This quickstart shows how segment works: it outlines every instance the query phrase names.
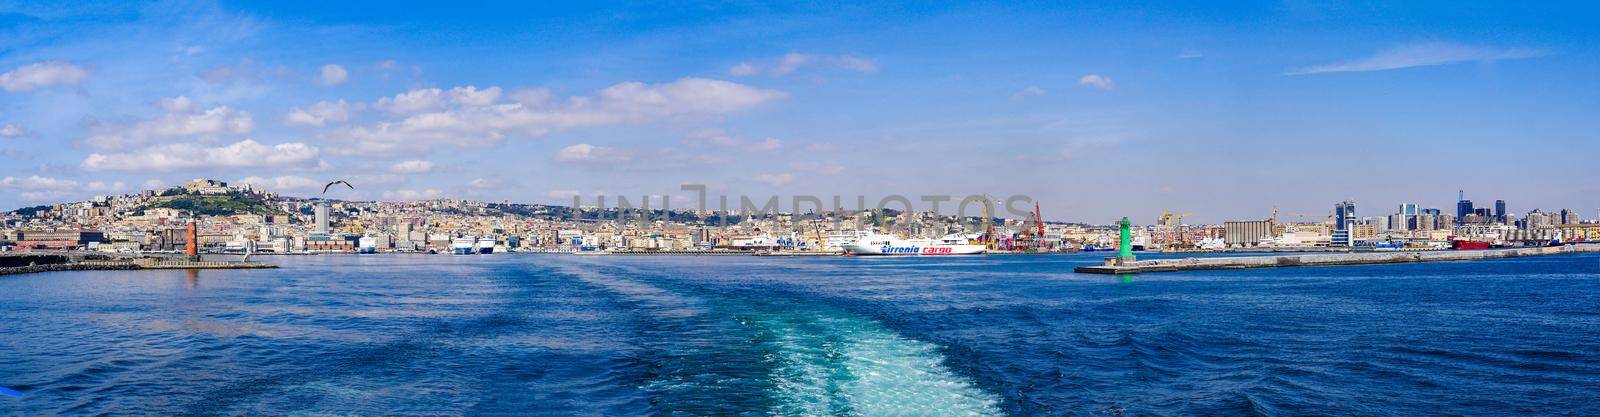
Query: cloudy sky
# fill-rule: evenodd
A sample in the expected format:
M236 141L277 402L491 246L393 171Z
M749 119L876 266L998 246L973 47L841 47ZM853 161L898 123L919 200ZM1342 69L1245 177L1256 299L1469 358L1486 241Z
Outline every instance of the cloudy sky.
M0 209L134 191L201 177L253 184L289 194L312 195L330 178L348 179L360 189L338 197L394 200L445 197L570 204L571 196L667 194L690 197L679 184L706 184L714 195L840 195L852 207L856 196L947 194L1030 195L1041 201L1047 218L1103 223L1124 215L1150 220L1165 208L1193 213L1199 221L1265 217L1275 204L1286 213L1326 213L1336 200L1356 199L1365 215L1385 214L1404 201L1448 209L1458 188L1477 200L1507 199L1512 210L1575 208L1589 218L1600 205L1600 35L1600 9L1583 2L1488 5L1418 2L1249 2L1226 5L935 5L919 2L884 7L586 3L582 5L413 5L277 1L271 2L0 6Z

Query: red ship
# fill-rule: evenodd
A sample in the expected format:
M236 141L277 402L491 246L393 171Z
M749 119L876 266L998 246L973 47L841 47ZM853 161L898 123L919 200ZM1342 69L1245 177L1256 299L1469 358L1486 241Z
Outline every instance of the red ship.
M1455 250L1477 250L1488 249L1492 246L1490 242L1476 241L1469 240L1451 239L1451 248Z

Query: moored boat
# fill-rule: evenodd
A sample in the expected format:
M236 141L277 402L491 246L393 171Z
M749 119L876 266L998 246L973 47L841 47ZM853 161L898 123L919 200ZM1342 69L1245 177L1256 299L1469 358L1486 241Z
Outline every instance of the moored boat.
M452 240L450 249L452 254L459 255L464 255L477 254L476 247L477 239L471 236L458 236Z
M982 254L987 251L986 246L978 244L971 244L970 240L954 234L938 239L902 239L891 235L873 234L862 237L854 242L841 245L847 254L852 255L874 256L883 255L918 256L957 255L971 255Z

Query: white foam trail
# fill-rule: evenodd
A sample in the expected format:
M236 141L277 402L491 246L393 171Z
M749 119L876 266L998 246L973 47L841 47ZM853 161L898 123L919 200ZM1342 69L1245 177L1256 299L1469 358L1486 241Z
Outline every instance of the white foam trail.
M995 397L977 388L945 367L934 345L902 337L870 320L840 315L829 315L813 319L789 317L759 322L769 326L780 356L773 376L778 404L771 413L775 415L952 416L1001 416Z
M786 416L840 415L879 416L999 416L998 400L947 368L935 345L903 337L875 321L835 310L796 305L764 307L763 314L751 314L745 324L756 326L770 337L771 348L777 352L776 365L769 375L774 384L772 396L777 402L770 414ZM562 268L586 283L600 286L629 300L650 305L662 316L662 309L681 312L668 316L704 314L707 310L701 299L676 293L643 282L595 272L581 267Z

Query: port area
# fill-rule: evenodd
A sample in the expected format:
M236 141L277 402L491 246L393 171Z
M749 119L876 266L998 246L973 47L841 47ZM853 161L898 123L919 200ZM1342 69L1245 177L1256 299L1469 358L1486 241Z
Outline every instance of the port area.
M249 269L276 268L276 265L257 262L233 261L192 261L181 257L161 256L139 256L115 254L83 253L30 252L0 254L0 276L55 271L114 270L169 269Z
M1600 252L1600 244L1579 244L1575 245L1506 249L1378 252L1342 253L1320 253L1284 255L1163 259L1122 261L1114 257L1106 259L1106 264L1074 268L1074 272L1096 274L1130 274L1200 270L1216 270L1308 266L1330 266L1430 262L1465 261L1488 259Z

